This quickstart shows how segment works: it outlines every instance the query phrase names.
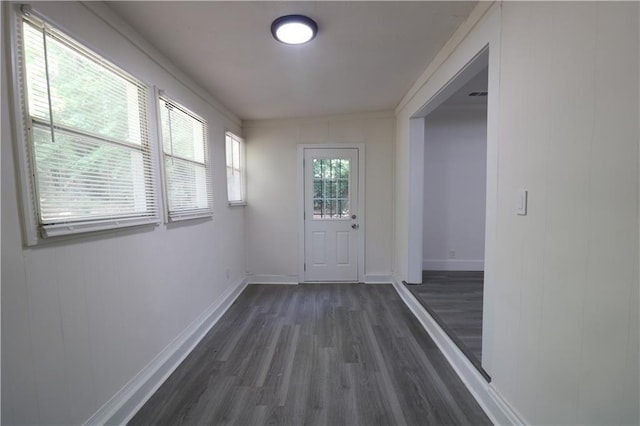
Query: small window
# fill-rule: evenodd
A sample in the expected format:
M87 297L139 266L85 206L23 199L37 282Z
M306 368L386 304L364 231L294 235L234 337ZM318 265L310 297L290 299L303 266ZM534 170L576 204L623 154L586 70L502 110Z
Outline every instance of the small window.
M174 221L208 216L212 216L212 189L207 144L207 127L205 121L183 106L161 94L160 99L160 116L162 132L162 148L168 219Z
M231 205L242 205L246 204L244 153L244 140L230 132L226 132L226 158L228 203Z
M29 244L35 244L41 238L148 223L159 222L154 186L153 153L148 130L148 90L144 84L50 25L37 19L17 15L16 42L19 55L16 66L18 90L25 124L24 143L19 145L20 166L23 185L25 204L34 227L27 230Z
M350 217L349 185L350 179L350 159L333 159L313 158L313 179L314 191L313 198L314 208L313 219L341 219Z

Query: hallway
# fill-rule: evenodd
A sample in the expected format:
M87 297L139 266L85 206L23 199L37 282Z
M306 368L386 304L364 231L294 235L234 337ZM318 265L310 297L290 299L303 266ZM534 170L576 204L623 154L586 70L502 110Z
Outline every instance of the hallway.
M390 285L326 284L298 285L249 285L222 318L131 421L130 425L155 424L349 425L418 424L491 424L488 419L433 342Z

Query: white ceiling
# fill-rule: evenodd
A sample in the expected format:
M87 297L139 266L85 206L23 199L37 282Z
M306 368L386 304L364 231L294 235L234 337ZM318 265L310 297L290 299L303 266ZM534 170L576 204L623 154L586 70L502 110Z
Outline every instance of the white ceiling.
M487 92L488 88L488 67L485 67L468 82L448 98L443 104L449 106L474 104L481 105L487 103L487 96L469 96L470 93L475 92Z
M243 119L291 118L393 109L444 44L473 9L475 2L394 1L390 2L309 2L221 2L134 1L128 2L107 2L109 7L201 86ZM299 46L287 46L277 42L270 35L270 25L274 19L285 14L306 14L318 23L320 33L311 43Z

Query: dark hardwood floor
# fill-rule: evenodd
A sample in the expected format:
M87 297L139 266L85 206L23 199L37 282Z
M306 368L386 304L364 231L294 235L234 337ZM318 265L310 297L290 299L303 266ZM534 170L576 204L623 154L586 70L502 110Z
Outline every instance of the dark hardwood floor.
M132 419L130 425L166 424L257 425L391 425L490 424L489 420L452 369L436 346L390 285L334 284L306 284L302 285L249 285L194 350Z
M485 375L480 366L482 350L483 281L483 271L423 271L423 284L407 285L407 287L460 348L480 370Z

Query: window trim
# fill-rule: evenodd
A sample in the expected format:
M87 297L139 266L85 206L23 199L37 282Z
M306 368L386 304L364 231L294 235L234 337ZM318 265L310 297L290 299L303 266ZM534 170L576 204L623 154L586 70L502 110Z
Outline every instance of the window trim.
M246 144L245 139L239 136L232 131L226 129L225 134L225 180L227 184L227 202L229 207L240 206L247 206L246 173ZM228 172L229 166L227 163L227 137L231 137L231 138L239 141L240 145L240 176L241 180L240 184L241 200L229 200L228 181Z
M31 160L28 147L31 143L30 136L30 130L26 112L26 100L28 95L23 81L19 72L20 63L24 64L24 54L23 41L18 45L20 38L18 34L18 23L22 15L21 6L16 4L13 8L13 14L9 17L10 33L10 44L12 83L9 89L13 104L11 109L13 129L14 151L17 162L13 162L18 170L18 197L20 200L23 232L25 245L36 245L40 240L38 233L38 222L35 204L35 179L31 179Z
M154 87L154 111L157 123L158 147L160 166L160 172L162 185L162 200L165 223L171 223L194 219L205 219L214 217L213 206L214 201L213 194L211 150L209 144L209 134L207 121L201 116L185 106L183 102L177 98L170 95L160 88ZM204 163L207 188L208 207L205 209L190 210L171 212L169 206L168 182L165 161L167 157L172 157L164 152L164 137L162 132L161 103L164 101L171 103L172 105L203 124L204 136ZM181 157L174 156L176 159Z
M151 88L147 83L125 70L78 37L66 31L55 23L30 8L28 14L24 13L21 4L14 4L9 17L9 29L11 80L7 91L13 100L9 110L14 144L14 166L17 171L17 195L19 202L24 245L31 246L56 241L89 233L152 225L156 226L160 223L157 174L157 154L153 128L153 111L150 107L153 101ZM88 219L44 225L40 223L38 211L38 187L37 176L33 170L35 159L33 133L34 121L28 110L28 92L26 76L25 39L22 26L25 19L39 25L49 25L53 31L61 34L99 58L105 61L105 67L111 71L119 72L146 88L146 106L147 112L146 123L149 136L145 153L149 156L148 164L150 168L149 194L154 197L154 204L147 215L138 215L117 217Z

